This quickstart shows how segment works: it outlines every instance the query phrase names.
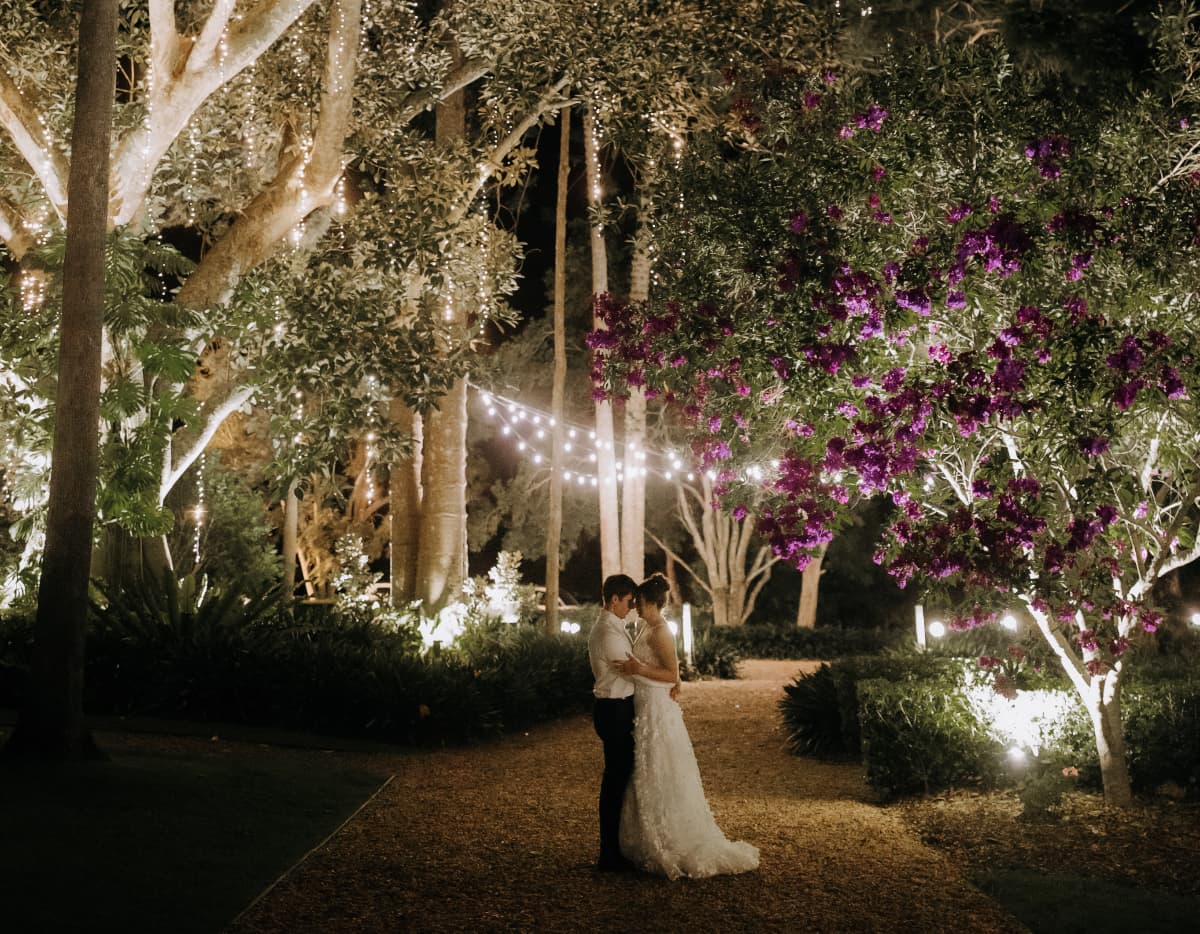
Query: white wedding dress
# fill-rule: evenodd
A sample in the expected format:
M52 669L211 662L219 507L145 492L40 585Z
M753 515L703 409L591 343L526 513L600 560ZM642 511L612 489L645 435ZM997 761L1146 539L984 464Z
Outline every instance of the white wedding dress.
M635 766L625 795L620 826L620 851L641 870L675 879L684 876L696 878L754 870L759 864L759 850L751 844L728 840L715 822L705 796L695 755L678 703L670 698L670 684L634 675L635 693ZM655 667L662 667L646 639L640 635L633 648L636 658Z

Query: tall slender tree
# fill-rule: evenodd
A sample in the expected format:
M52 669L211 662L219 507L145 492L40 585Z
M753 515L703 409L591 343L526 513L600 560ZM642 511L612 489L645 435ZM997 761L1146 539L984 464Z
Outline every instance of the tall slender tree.
M551 410L552 424L552 452L549 495L550 499L546 545L546 602L545 625L549 634L557 631L559 624L559 589L560 551L563 511L563 471L565 435L564 424L564 401L567 367L565 312L566 301L567 221L567 202L570 166L570 133L571 111L564 109L559 116L560 134L556 186L555 221L555 256L553 294L553 331L554 357Z
M84 0L79 27L78 74L72 135L72 159L67 188L67 235L55 429L48 519L37 615L33 663L35 676L18 724L6 748L11 752L49 758L78 759L97 754L84 723L82 701L88 583L97 488L101 361L104 309L105 245L108 223L111 124L115 93L114 62L117 31L117 0Z

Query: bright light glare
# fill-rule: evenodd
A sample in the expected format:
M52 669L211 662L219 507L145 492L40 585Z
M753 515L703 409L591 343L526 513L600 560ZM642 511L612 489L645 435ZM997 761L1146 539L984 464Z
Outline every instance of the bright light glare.
M1008 751L1009 757L1015 762L1024 762L1026 759L1026 755L1023 749L1013 745Z
M580 632L580 624L565 620L564 620L560 624L560 628L563 633L572 634L576 634Z
M1193 612L1190 619L1191 625L1195 626L1200 627L1200 612Z
M1006 614L1000 621L1001 626L1008 631L1015 632L1018 628L1018 620L1011 614Z
M945 626L941 621L933 621L928 624L928 634L935 638L940 638L944 636L946 631Z

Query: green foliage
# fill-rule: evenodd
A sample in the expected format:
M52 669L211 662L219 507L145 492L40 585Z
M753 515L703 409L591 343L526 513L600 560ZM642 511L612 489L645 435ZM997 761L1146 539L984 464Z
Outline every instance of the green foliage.
M735 679L739 677L738 666L745 654L731 635L735 630L727 628L718 628L714 626L698 626L695 631L693 643L693 665L683 673L689 681L693 675L707 676L725 679Z
M1200 794L1200 680L1193 665L1187 676L1171 678L1140 678L1125 687L1124 726L1131 781L1136 787L1152 789L1169 782L1176 784L1193 796Z
M787 748L796 755L831 756L846 753L838 704L837 687L829 664L823 664L814 672L802 675L784 687L784 696L778 703L782 718L788 729L786 740Z
M220 454L209 453L185 475L168 496L167 504L178 518L168 539L175 568L207 579L210 585L224 590L236 584L247 593L258 593L276 586L281 578L281 561L275 545L275 529L269 519L261 488L252 485L253 475L226 467ZM195 508L200 502L198 488L202 483L204 512L199 528L199 563L195 559L197 524Z
M733 645L742 657L780 659L831 659L845 656L877 653L891 647L897 647L912 639L906 631L894 630L845 628L836 626L818 626L811 629L785 625L748 624L741 627L730 627L722 632L723 638Z
M997 777L1003 752L998 742L990 738L974 718L961 691L961 682L949 675L939 678L897 682L881 679L866 679L856 682L862 750L868 783L886 799L907 794Z
M861 754L869 783L885 798L963 784L998 784L1015 787L1029 817L1043 815L1057 804L1063 792L1075 785L1098 787L1100 771L1091 724L1069 685L1046 677L1040 685L1048 706L1057 701L1065 714L1062 719L1043 724L1039 732L1043 745L1014 759L991 722L970 696L983 682L976 666L965 660L921 655L841 659L787 685L779 706L789 749L800 755ZM1168 666L1162 672L1149 665L1144 674L1125 687L1124 724L1131 779L1136 790L1149 791L1171 782L1192 796L1200 793L1200 683L1193 674L1181 677Z
M97 605L89 637L85 685L85 706L92 711L249 723L374 738L404 744L433 745L481 740L538 721L585 709L592 699L585 641L577 637L547 637L530 625L479 626L473 637L455 648L423 654L416 622L397 614L373 615L366 607L298 606L293 616L279 610L274 594L245 603L240 595L199 595L189 580L132 590L106 605ZM17 668L29 664L31 625L18 619L0 621L0 644Z

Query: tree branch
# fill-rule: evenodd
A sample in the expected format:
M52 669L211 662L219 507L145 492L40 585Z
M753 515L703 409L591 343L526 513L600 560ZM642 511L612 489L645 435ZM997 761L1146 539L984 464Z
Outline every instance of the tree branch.
M746 580L753 580L755 574L761 575L754 585L743 606L740 622L744 624L753 611L758 597L761 591L770 578L770 574L766 572L779 560L779 556L773 556L770 560L763 563L761 567L757 567L769 550L768 546L762 546L755 558L756 569Z
M687 571L705 592L709 594L710 598L714 595L708 583L685 561L652 532L647 529L646 534L667 554L677 563Z
M218 0L200 38L213 46L205 50L197 40L188 50L175 31L174 15L167 0L156 0L151 7L151 59L154 69L153 82L147 94L146 122L121 139L113 159L113 191L110 215L117 226L129 223L139 210L147 194L156 166L202 104L222 85L250 65L311 7L316 0L261 0L229 31L227 27L233 0ZM223 33L225 38L223 59L216 48Z
M0 199L0 237L14 258L19 262L34 241L24 227L18 212L14 206L5 199Z
M331 204L344 159L343 147L351 118L362 0L336 0L330 11L329 37L318 121L309 153L295 155L286 161L276 177L256 196L226 233L205 256L179 292L178 300L184 305L203 305L224 301L238 278L270 257L290 231L314 210Z
M40 128L37 110L23 94L7 72L0 70L0 125L7 131L15 146L41 183L47 199L60 219L65 218L67 209L66 181L69 171L67 159L54 145Z
M207 417L203 428L185 452L167 469L168 465L164 464L164 473L160 483L159 496L160 505L165 501L165 497L183 475L204 451L226 419L252 396L253 389L248 387L237 387L225 399L211 410Z
M492 59L472 58L464 61L447 75L441 87L437 88L422 88L409 93L396 109L396 120L399 125L407 124L422 112L432 108L443 99L461 90L483 77L491 70L495 63Z
M536 104L502 141L480 162L480 171L457 207L451 215L451 222L457 222L469 211L471 203L486 181L492 177L503 165L504 160L519 144L529 130L538 123L545 114L571 105L573 100L562 97L560 93L569 80L564 76L549 87Z
M194 44L188 57L187 70L192 71L208 67L218 58L217 51L220 41L228 26L229 20L234 8L234 0L215 0L209 16Z

